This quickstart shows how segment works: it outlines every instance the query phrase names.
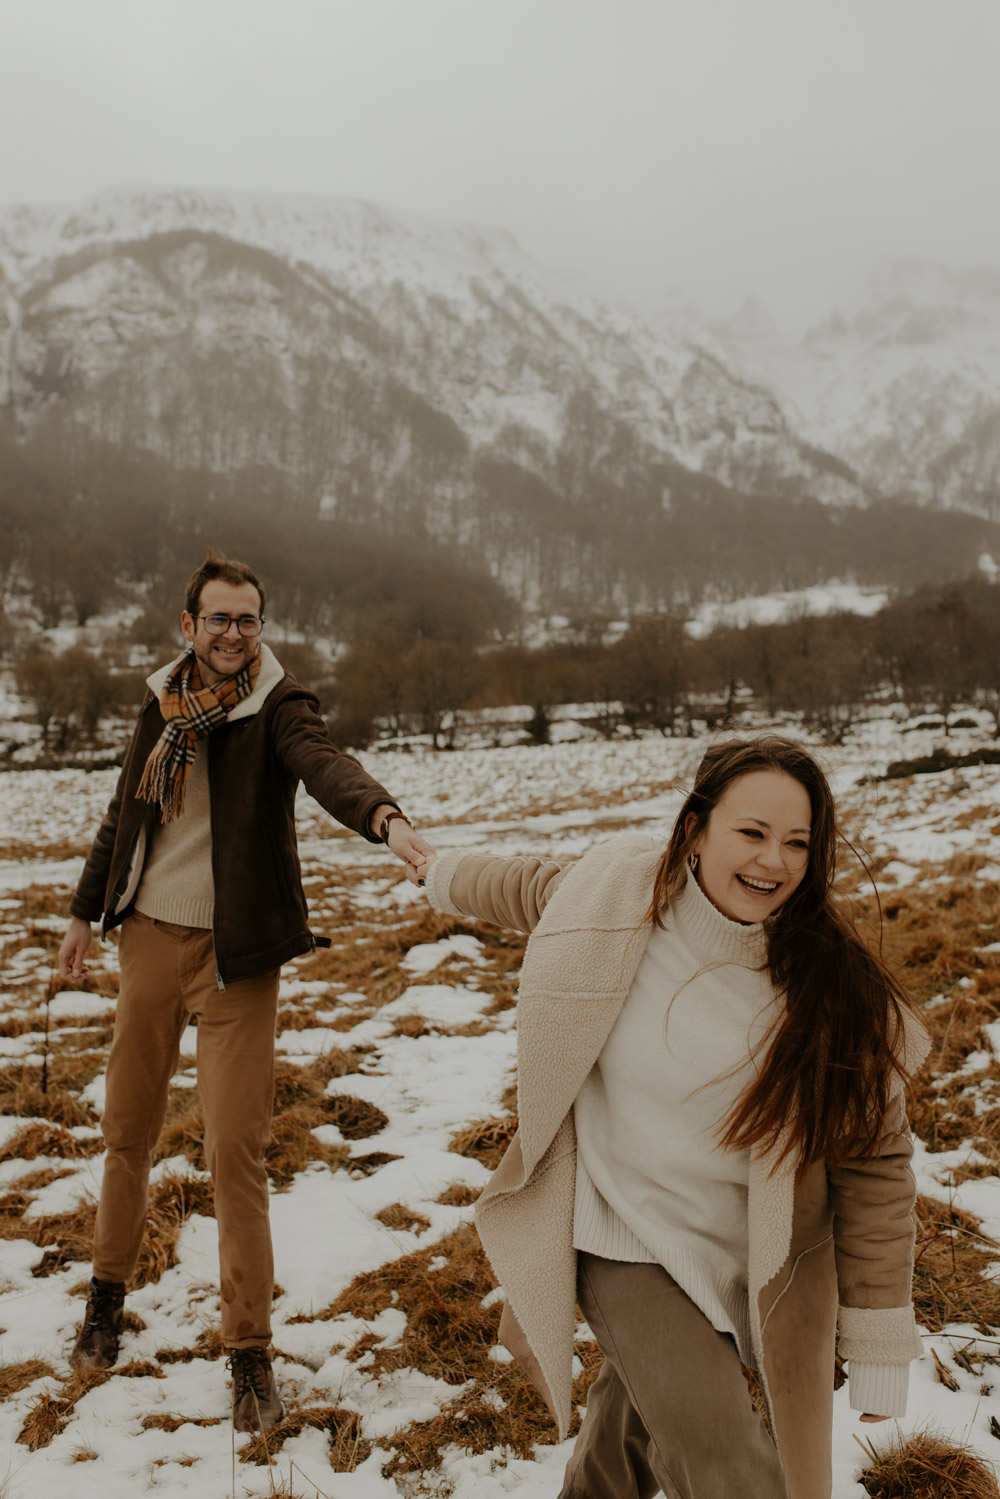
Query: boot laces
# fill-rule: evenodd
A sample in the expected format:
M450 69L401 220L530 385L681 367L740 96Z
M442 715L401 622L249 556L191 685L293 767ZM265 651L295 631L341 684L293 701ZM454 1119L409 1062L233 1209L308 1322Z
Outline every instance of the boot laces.
M84 1331L96 1329L113 1337L118 1335L118 1327L115 1314L120 1310L124 1296L116 1289L92 1289L88 1299L85 1317Z
M259 1400L268 1394L268 1376L270 1369L270 1361L266 1350L257 1348L234 1349L227 1360L227 1365L231 1372L233 1380L233 1400L236 1405L249 1388Z

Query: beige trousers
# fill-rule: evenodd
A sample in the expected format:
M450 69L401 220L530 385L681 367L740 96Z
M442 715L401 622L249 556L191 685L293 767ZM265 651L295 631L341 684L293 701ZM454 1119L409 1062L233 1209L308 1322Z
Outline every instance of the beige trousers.
M789 1499L779 1455L752 1405L733 1338L717 1330L660 1265L614 1262L583 1252L579 1256L579 1304L606 1358L589 1395L586 1416L567 1469L560 1499L649 1499L660 1491L669 1499Z
M151 1156L163 1123L170 1080L177 1065L183 1033L191 1015L197 1018L197 1071L205 1122L204 1153L213 1180L219 1241L223 1341L231 1348L266 1347L270 1341L270 1312L273 1290L273 1262L268 1212L268 1182L262 1156L270 1136L274 1083L274 1048L278 971L218 988L211 933L135 914L123 923L119 947L121 981L114 1036L107 1071L106 1104L102 1126L107 1153L94 1239L94 1275L105 1281L128 1281L134 1272L144 1232Z

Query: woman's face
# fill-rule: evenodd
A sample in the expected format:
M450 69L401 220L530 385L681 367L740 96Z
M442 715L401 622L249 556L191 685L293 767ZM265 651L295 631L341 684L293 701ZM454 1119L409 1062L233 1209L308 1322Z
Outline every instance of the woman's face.
M744 923L760 923L780 908L800 885L808 867L811 818L810 800L804 785L783 772L769 769L750 772L732 781L713 809L706 828L691 846L698 857L697 879L706 896L729 919ZM693 814L689 818L688 834L697 821Z

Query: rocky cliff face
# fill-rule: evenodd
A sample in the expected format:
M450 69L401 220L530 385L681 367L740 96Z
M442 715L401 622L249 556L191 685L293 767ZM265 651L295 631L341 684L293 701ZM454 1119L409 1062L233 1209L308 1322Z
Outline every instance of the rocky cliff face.
M0 215L0 266L5 304L3 398L24 430L53 401L71 402L79 420L187 461L227 464L252 454L302 470L307 482L342 479L339 443L354 432L361 407L410 398L458 442L477 452L524 460L546 481L559 480L574 461L582 422L592 434L586 458L609 471L660 456L744 490L784 484L826 500L856 501L858 488L805 456L775 399L690 342L668 341L592 300L532 261L503 232L422 222L360 202L164 192L106 194L75 210L19 210Z
M793 380L803 425L789 420L783 389L781 350L754 363L745 337L732 359L722 338L680 336L603 305L531 260L503 231L424 221L357 201L166 191L108 193L73 209L25 208L0 213L0 407L26 444L90 437L131 456L154 453L180 471L281 475L282 493L307 512L386 532L427 536L473 555L530 607L575 599L593 608L687 603L705 593L803 586L854 571L855 529L875 494L907 494L905 473L945 470L932 496L988 508L990 407L979 411L980 437L957 415L944 420L950 457L933 440L930 393L903 438L892 425L895 412L911 413L904 392L916 335L903 317L867 334L866 359L897 372L878 409L884 430L853 399L851 362L829 351L859 337L833 326L816 334L804 353L815 401ZM856 419L823 424L837 399ZM862 580L886 582L876 566Z
M958 272L913 262L891 265L874 278L861 311L849 318L835 314L794 345L780 344L764 318L744 316L713 325L713 334L728 357L776 391L797 427L811 441L843 458L875 495L995 515L1000 514L1000 270Z

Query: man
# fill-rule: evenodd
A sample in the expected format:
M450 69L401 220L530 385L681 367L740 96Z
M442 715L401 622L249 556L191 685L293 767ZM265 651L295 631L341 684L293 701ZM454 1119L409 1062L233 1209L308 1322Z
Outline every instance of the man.
M181 625L188 649L175 661L152 675L116 787L70 907L73 916L58 957L63 978L83 975L93 920L102 920L102 935L120 924L120 995L108 1067L103 1130L108 1153L95 1229L93 1274L86 1316L72 1356L78 1365L104 1369L116 1363L125 1286L134 1271L144 1231L149 1171L185 1026L196 1018L198 1078L205 1119L205 1157L213 1179L219 1235L223 1335L233 1376L233 1424L239 1431L268 1428L284 1414L268 1356L273 1273L264 1154L273 1102L275 1018L280 964L327 942L310 934L295 843L294 804L298 782L336 819L368 839L385 841L415 883L431 852L381 785L332 744L313 695L298 685L261 641L265 588L250 567L211 551L188 585Z

